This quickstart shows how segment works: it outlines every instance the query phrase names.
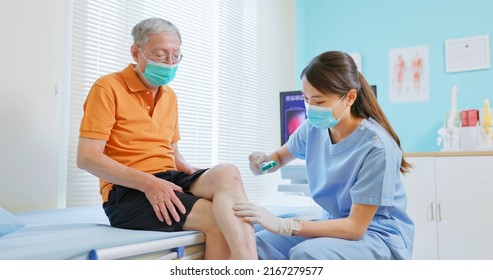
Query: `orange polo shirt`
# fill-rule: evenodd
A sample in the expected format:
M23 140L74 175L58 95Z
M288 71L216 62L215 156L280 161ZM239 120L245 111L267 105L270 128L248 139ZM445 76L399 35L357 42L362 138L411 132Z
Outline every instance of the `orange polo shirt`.
M111 158L122 164L147 173L155 173L170 170L176 170L175 160L173 155L174 151L170 144L177 142L180 138L178 123L177 98L175 92L168 86L161 86L154 101L152 91L147 89L133 69L135 65L131 64L121 71L103 76L94 83L84 103L84 113L80 127L80 137L97 139L106 141L104 153ZM100 179L100 190L104 202L108 201L109 192L114 186L110 183Z

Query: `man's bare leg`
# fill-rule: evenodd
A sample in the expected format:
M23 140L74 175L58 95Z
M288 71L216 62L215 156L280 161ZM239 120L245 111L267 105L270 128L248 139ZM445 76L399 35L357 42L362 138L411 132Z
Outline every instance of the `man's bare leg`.
M204 258L207 260L226 260L230 258L231 254L227 243L220 229L215 220L212 208L212 202L205 199L199 199L194 205L190 213L187 218L183 228L185 230L198 230L203 232L205 236L205 254Z
M212 201L212 207L215 219L228 245L231 252L231 259L258 259L256 250L255 235L253 225L245 220L234 215L233 206L236 203L242 201L248 201L243 185L239 171L235 165L217 165L204 172L191 186L190 191L195 195Z

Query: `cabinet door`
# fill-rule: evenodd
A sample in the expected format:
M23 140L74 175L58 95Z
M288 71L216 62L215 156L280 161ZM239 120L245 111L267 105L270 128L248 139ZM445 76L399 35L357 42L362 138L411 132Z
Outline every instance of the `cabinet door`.
M409 174L401 175L408 199L407 211L415 225L415 232L413 252L413 259L438 259L438 254L437 231L435 200L435 166L433 157L415 157L406 159L414 165Z
M438 225L439 259L493 259L493 243L491 239L493 235L493 181L492 177L493 157L489 156L477 156L475 157L448 157L436 158L436 171L437 201L440 214Z

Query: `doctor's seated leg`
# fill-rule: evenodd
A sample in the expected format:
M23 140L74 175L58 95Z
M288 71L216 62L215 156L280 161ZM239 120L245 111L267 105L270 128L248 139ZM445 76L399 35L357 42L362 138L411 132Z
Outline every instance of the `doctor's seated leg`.
M260 260L284 260L289 259L289 253L291 248L303 241L307 239L303 237L296 237L284 236L272 233L266 230L263 230L256 233L257 249L258 255Z
M286 259L297 260L368 260L381 259L385 260L394 259L393 254L385 243L374 233L367 233L359 241L354 241L336 238L310 238L283 236L271 233L265 230L256 233L258 255L260 260L282 260Z
M328 238L324 237L318 238L313 238L302 242L291 249L289 253L290 259L295 260L387 260L394 259L392 253L386 244L375 234L371 233L366 233L359 241L336 238Z

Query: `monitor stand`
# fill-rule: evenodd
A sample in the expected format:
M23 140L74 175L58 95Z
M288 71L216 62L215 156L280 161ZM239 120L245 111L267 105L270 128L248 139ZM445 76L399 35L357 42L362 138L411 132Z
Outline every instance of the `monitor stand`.
M306 167L304 161L286 165L281 168L281 178L291 180L290 184L278 184L278 191L281 192L300 193L306 196L311 197L311 193L308 184L306 174Z

